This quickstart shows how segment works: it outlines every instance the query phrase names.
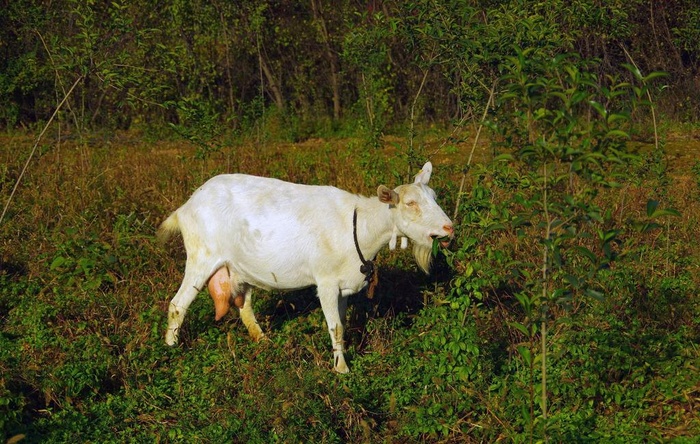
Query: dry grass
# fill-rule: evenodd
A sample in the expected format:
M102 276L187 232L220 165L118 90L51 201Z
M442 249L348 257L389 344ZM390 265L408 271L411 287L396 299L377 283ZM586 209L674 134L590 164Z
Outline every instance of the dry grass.
M75 139L47 140L41 147L41 152L32 162L9 209L8 220L1 228L3 242L0 246L3 263L24 262L30 266L32 274L41 273L46 263L37 263L35 255L52 249L49 233L56 233L71 227L78 230L78 235L94 232L107 238L118 215L135 214L140 221L154 227L170 212L183 203L198 185L216 174L237 172L274 177L295 182L334 185L352 192L372 195L378 184L398 185L397 179L388 175L388 163L395 154L396 149L392 144L366 158L364 167L360 155L361 145L348 140L310 140L300 143L280 143L261 145L250 143L237 143L213 153L205 160L196 159L197 147L182 141L165 141L149 142L138 132L93 137L83 143ZM6 199L19 174L34 140L27 134L0 137L0 194ZM23 251L32 257L12 258ZM382 177L374 178L375 172L381 172ZM445 158L441 162L452 163Z

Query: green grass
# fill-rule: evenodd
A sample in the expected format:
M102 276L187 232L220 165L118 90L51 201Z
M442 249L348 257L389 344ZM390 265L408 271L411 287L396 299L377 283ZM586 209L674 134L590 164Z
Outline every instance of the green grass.
M560 312L548 339L548 425L529 400L540 388L517 348L529 343L512 323L524 321L512 272L512 261L533 260L528 243L509 230L485 229L506 212L513 184L497 172L468 178L473 190L461 204L457 238L447 259L438 258L438 273L426 278L416 269L408 252L380 252L380 284L373 299L358 294L350 300L348 338L350 375L334 375L328 334L314 292L256 293L256 312L271 340L253 344L235 314L215 323L211 299L203 292L189 310L179 347L164 346L167 304L180 283L185 258L181 248L162 249L152 236L160 221L213 173L239 171L310 183L327 183L370 195L379 183L396 186L409 167L397 152L403 141L372 152L355 140L320 140L259 146L240 142L196 160L197 148L178 141L142 142L138 134L119 134L85 143L49 142L31 165L0 228L0 440L24 435L24 442L494 442L527 442L545 435L553 442L699 442L700 312L698 280L699 196L697 171L678 163L662 169L652 157L626 192L600 192L598 205L611 211L626 231L619 247L623 255L597 279L605 299L577 300L572 310ZM448 215L454 208L465 147L437 153L433 185ZM8 197L32 140L17 134L0 143L0 191ZM634 232L634 220L643 220L647 198L660 198L662 206L681 209L681 217L661 221L659 229Z

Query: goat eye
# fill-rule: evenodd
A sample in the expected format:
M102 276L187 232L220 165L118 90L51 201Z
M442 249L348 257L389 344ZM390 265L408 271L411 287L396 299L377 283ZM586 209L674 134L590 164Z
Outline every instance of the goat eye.
M417 204L418 203L414 201L410 201L406 203L406 206L411 207L415 207Z

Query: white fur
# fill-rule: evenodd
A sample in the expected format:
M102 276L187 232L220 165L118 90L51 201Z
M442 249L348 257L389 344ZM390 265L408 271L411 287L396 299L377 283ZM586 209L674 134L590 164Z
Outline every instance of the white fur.
M187 253L185 275L180 288L170 304L166 342L170 345L177 343L179 330L187 308L212 275L223 266L227 266L238 291L247 295L240 315L254 339L263 336L253 314L250 287L287 290L316 286L333 344L336 371L343 373L349 371L344 359L343 326L348 296L358 292L366 285L365 277L360 271L361 262L353 241L353 211L357 209L357 238L364 257L372 260L382 247L390 243L395 247L397 235L410 238L414 244L414 253L421 268L428 272L433 237L453 236L452 223L435 201L435 193L427 186L433 167L428 161L412 184L400 186L393 190L380 186L376 197L363 197L329 186L312 186L289 183L274 179L237 174L216 176L199 188L186 203L170 215L159 228L159 237L166 239L174 232L181 231Z

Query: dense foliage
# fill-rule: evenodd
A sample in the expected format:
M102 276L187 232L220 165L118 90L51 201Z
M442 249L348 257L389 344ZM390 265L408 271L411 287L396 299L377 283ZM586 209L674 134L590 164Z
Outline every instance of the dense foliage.
M693 1L431 1L311 2L59 1L6 1L0 20L0 121L7 129L0 138L0 394L0 440L34 442L697 442L700 435L700 278L700 147L697 137L700 7ZM203 292L191 306L178 347L164 346L167 305L178 287L184 263L183 248L162 249L152 236L159 222L207 178L222 172L244 172L312 184L330 184L369 196L379 184L396 185L409 179L427 158L437 166L431 182L458 230L449 250L434 249L436 268L431 276L421 275L406 252L380 252L380 282L372 299L363 293L351 298L347 328L350 375L333 374L324 319L312 290L288 293L258 291L256 314L271 340L252 344L235 314L215 323L211 299ZM63 98L57 120L44 126ZM49 129L38 139L33 128Z
M659 100L661 110L679 120L698 119L700 98L697 85L700 66L700 6L695 0L643 1L556 1L512 0L475 2L423 0L350 2L286 1L108 1L59 0L50 2L4 0L0 20L0 125L12 127L46 121L56 105L76 79L80 82L63 116L66 123L80 128L105 126L121 128L164 122L182 125L221 123L227 129L246 130L264 117L279 119L291 138L303 138L345 125L353 129L362 128L369 136L380 134L386 126L412 118L443 123L480 113L490 88L500 76L500 62L515 54L514 47L536 48L543 56L574 52L595 63L595 76L629 76L621 64L635 62L642 72L663 71L670 73L665 91Z

